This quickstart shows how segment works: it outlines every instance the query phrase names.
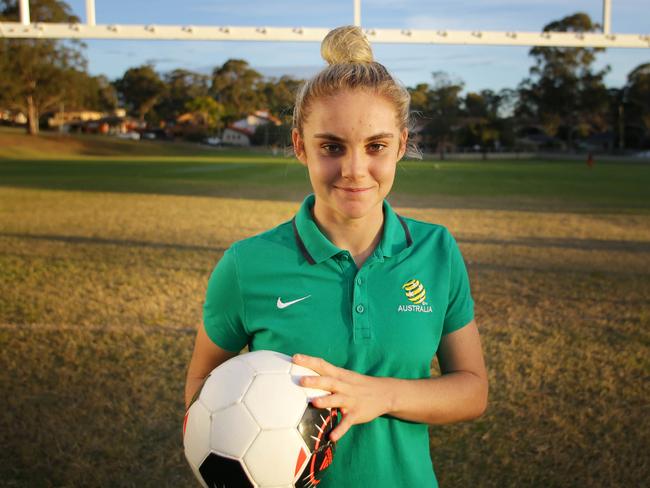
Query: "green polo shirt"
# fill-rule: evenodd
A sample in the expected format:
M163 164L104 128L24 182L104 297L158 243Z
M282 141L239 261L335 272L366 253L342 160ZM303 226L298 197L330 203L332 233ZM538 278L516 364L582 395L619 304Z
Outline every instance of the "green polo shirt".
M369 375L413 379L429 378L431 362L437 351L441 336L461 328L473 319L473 304L466 269L456 242L446 228L398 216L387 202L383 204L384 224L381 242L359 270L349 252L338 248L321 232L311 215L315 197L311 195L306 198L294 219L264 233L235 243L227 250L210 277L204 307L204 323L207 334L219 347L236 352L248 344L251 350L269 349L290 355L301 353L321 357L335 365ZM431 487L437 485L430 458L428 426L385 415L368 423L353 426L338 443L333 463L325 472L319 488L398 487Z

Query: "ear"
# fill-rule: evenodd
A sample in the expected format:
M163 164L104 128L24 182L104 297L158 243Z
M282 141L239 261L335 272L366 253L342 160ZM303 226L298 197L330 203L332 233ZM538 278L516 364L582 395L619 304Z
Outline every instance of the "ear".
M399 141L400 141L398 153L398 161L401 160L406 152L407 147L408 135L408 129L404 128L400 134L400 136Z
M294 153L297 159L305 166L307 166L307 162L304 145L304 141L300 135L298 129L294 128L293 127L291 135Z

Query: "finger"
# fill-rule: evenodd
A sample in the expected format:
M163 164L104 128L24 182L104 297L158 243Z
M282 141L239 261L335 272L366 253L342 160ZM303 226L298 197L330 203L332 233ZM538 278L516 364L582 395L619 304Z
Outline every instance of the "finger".
M341 408L344 406L345 402L343 395L335 394L331 394L320 397L314 398L311 402L314 407L319 408Z
M318 389L330 392L337 392L341 390L341 385L339 381L331 377L327 376L305 376L300 379L300 385L307 388Z
M341 439L344 435L354 423L350 415L345 415L342 420L334 430L330 434L330 440L336 442Z
M335 366L321 358L302 354L296 354L292 357L294 363L311 369L321 375L337 377L339 376L342 369Z

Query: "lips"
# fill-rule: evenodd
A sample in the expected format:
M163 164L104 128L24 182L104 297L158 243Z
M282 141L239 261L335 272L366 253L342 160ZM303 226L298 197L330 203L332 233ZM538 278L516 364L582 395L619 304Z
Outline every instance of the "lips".
M338 189L346 192L353 193L358 193L366 191L371 189L370 187L366 188L355 188L339 187L335 187Z

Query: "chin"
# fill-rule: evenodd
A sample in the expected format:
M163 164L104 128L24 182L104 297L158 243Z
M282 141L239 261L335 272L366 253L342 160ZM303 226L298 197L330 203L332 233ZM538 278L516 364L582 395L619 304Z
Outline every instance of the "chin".
M372 201L368 200L368 201L359 200L355 201L337 201L335 208L340 214L350 219L357 219L362 218L370 214L379 205L381 208L381 200L378 202L373 199Z

